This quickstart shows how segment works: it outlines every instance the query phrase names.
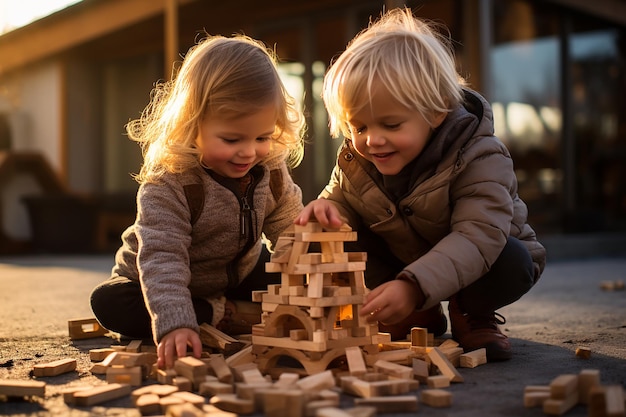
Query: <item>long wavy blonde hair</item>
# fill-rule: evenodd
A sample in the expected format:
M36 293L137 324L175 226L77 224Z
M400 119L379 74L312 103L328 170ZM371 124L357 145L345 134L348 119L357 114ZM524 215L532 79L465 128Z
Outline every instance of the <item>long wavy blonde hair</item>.
M304 140L304 118L295 101L286 90L277 71L277 56L260 42L244 35L236 35L229 38L221 36L208 36L189 50L175 78L171 81L158 83L152 91L150 102L138 119L130 121L126 126L128 137L141 144L144 160L140 172L134 178L139 182L156 182L164 173L180 173L200 164L201 153L196 144L200 124L205 117L235 117L251 114L270 103L275 103L277 110L277 123L272 139L272 149L268 158L283 154L291 168L297 166L303 158Z

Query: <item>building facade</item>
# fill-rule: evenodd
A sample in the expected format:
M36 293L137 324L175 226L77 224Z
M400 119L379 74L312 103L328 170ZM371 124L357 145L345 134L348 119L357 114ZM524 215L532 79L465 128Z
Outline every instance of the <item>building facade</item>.
M132 196L137 186L130 174L138 171L141 161L140 149L124 135L124 125L144 109L155 82L170 78L172 66L200 37L210 34L246 33L277 49L285 82L307 111L309 134L304 163L293 171L296 181L302 186L305 200L314 199L328 179L339 141L328 136L326 113L319 95L325 69L353 36L386 8L406 6L412 8L418 16L445 24L454 43L459 70L473 88L482 93L493 105L497 134L511 150L522 196L529 206L530 222L540 235L561 235L585 233L626 235L626 23L626 0L442 0L386 1L360 0L286 0L222 2L203 0L85 0L27 26L0 36L0 152L38 152L44 155L69 191L83 194ZM42 191L25 179L0 179L2 225L6 235L28 239L28 221L16 202L16 195Z

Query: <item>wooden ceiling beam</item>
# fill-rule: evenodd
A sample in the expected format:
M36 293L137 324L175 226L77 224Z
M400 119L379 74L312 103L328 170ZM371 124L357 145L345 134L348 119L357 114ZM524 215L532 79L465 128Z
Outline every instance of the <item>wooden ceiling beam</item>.
M9 72L35 61L41 60L120 29L163 13L166 6L166 1L142 0L93 0L78 3L62 11L49 16L24 27L5 34L0 37L0 74ZM179 5L189 3L195 0L178 0Z

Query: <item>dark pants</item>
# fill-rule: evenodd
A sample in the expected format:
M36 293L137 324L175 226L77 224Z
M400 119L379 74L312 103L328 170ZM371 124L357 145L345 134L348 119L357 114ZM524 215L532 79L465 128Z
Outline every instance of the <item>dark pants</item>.
M151 320L146 307L139 282L120 276L114 276L97 286L91 293L91 308L101 325L105 328L131 338L144 339L152 339ZM258 290L266 290L269 284L280 284L280 273L265 273L265 263L269 261L270 255L265 246L254 269L241 283L238 287L226 291L225 298L232 300L238 300L251 301L252 292ZM196 313L198 324L211 323L213 314L211 305L203 298L192 298L193 306Z
M462 289L455 295L462 310L467 313L474 314L490 313L517 300L531 289L537 280L532 259L529 252L521 241L513 237L509 237L505 246L488 273L472 284ZM384 282L394 279L399 272L404 269L405 264L392 255L382 240L366 236L366 239L360 241L354 248L367 251L368 260L365 275L367 287L371 289L376 287Z

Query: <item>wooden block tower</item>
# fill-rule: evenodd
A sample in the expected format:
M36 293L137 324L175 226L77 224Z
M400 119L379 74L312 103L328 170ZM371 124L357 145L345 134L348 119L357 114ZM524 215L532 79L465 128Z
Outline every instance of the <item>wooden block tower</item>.
M262 302L262 323L253 326L252 335L253 354L260 369L265 372L275 368L279 359L286 356L295 359L302 365L305 373L311 375L326 370L332 362L346 356L346 347L360 347L368 365L374 364L378 351L378 344L390 342L390 334L378 333L378 323L368 323L359 313L367 290L364 281L366 252L344 252L344 241L356 241L356 234L346 224L338 230L324 230L318 222L310 222L305 226L295 226L293 232L285 233L278 241L270 262L266 264L267 272L281 272L281 285L270 285L267 290L253 293L253 300ZM320 244L321 252L309 252L309 245L315 242Z

